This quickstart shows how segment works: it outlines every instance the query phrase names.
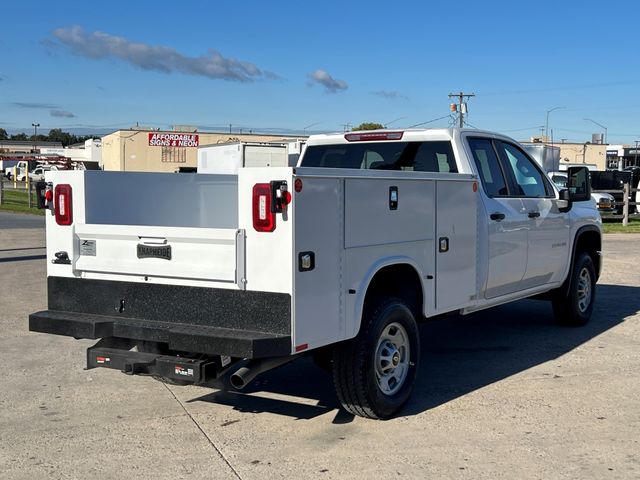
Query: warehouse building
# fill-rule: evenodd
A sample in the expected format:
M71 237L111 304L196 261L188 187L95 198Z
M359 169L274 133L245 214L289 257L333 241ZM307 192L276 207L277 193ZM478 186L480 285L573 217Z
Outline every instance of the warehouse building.
M102 137L102 168L106 171L170 172L195 168L197 164L197 150L199 146L240 141L251 142L286 142L300 138L299 136L225 133L215 132L199 132L194 129L178 129L171 131L164 131L140 128L119 130Z
M7 140L0 139L0 153L11 154L16 153L18 154L23 153L25 154L38 153L45 148L55 148L62 149L63 147L61 142L57 142L34 140L13 140L5 139Z

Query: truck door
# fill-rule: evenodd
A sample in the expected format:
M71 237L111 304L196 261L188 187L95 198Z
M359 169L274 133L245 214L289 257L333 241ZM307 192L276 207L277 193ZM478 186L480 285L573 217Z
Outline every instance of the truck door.
M492 298L521 290L520 286L526 270L527 254L527 218L524 214L524 206L521 198L510 197L506 178L491 140L484 138L469 138L469 144L483 188L483 201L487 217L483 223L488 230L488 270L485 288L485 298Z
M525 211L528 235L528 243L527 264L521 287L523 289L535 287L558 279L566 264L569 253L569 230L568 213L560 212L556 206L555 192L544 174L535 162L528 157L521 148L511 143L496 140L495 144L506 170L508 180L511 184L510 188L521 198Z

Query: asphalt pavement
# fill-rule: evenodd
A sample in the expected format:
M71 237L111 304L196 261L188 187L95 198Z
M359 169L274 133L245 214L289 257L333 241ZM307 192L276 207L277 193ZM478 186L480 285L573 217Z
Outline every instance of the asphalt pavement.
M43 229L45 224L45 216L19 214L0 211L0 230L7 229Z
M593 318L585 328L572 329L555 325L547 302L526 300L465 317L451 317L421 325L423 355L413 397L401 415L389 421L374 421L350 416L338 408L330 376L306 359L262 375L243 393L196 387L169 386L148 377L128 376L112 370L84 370L89 341L27 332L27 314L46 308L46 266L42 217L0 214L0 479L144 479L386 478L507 479L640 479L640 274L639 235L607 235L604 240L605 261Z

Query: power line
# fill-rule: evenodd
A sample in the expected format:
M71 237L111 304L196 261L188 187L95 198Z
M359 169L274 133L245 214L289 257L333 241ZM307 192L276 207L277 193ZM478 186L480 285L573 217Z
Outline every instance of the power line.
M413 128L431 123L438 121L443 119L452 117L453 116L449 114L438 118L416 124L406 127L408 129Z

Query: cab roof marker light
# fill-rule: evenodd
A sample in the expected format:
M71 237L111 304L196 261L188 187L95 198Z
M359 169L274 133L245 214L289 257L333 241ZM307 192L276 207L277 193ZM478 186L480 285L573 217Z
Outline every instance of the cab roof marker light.
M394 132L382 132L360 133L349 133L344 135L345 139L350 142L365 141L374 141L397 140L401 140L404 132L400 131Z

